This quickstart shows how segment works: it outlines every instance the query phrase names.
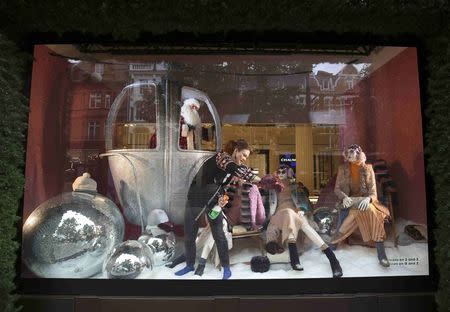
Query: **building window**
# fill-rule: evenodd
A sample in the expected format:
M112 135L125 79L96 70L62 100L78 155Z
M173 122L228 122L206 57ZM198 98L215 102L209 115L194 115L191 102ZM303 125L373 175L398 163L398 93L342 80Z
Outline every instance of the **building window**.
M101 93L91 93L90 96L89 104L89 108L93 109L94 108L100 108L101 104L102 97Z
M332 105L332 97L325 97L324 100L324 106L330 109Z
M344 98L344 105L347 106L351 106L353 103L353 97L349 96L348 96Z
M110 108L111 104L111 95L109 94L105 94L105 108Z
M297 104L303 107L307 106L306 105L306 96L304 95L296 95L295 98Z
M97 73L101 75L103 75L104 71L104 64L98 63L96 63L94 68L94 72Z
M354 80L351 79L347 80L347 89L351 90L352 88L353 90L353 81Z
M323 86L323 90L330 90L331 88L331 79L324 79L323 81L322 88Z
M300 79L300 83L299 84L300 89L302 90L306 89L306 78L302 78L304 79Z
M144 90L147 88L148 90L149 86L148 87L149 80L147 79L141 79L139 80L140 86L140 94L144 94Z
M99 126L98 122L94 121L90 121L92 122L88 122L88 126L87 133L88 140L93 140L97 139L97 138L99 131Z

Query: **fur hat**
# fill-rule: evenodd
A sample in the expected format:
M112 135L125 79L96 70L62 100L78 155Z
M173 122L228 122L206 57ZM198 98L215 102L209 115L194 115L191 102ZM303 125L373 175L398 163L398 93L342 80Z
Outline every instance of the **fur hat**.
M367 159L366 160L366 156L361 147L357 144L353 144L344 149L343 153L344 159L345 161L349 162L352 155L355 155L356 157L356 161L361 163L365 163Z
M153 209L148 216L147 220L147 224L150 225L155 226L161 223L164 223L169 221L168 215L167 214L164 210L160 209Z
M72 186L73 191L77 191L90 192L94 193L97 192L97 184L95 180L91 179L91 177L89 173L85 172L82 176L77 177L73 183Z
M255 272L263 273L268 271L270 267L270 262L267 256L253 256L251 260L251 269L254 273Z

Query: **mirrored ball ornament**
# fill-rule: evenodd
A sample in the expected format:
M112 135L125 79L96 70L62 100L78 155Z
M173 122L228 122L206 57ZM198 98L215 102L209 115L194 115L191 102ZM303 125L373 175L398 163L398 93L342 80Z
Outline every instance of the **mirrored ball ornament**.
M133 240L129 240L120 244L113 249L104 264L104 270L106 273L108 278L133 279L140 275L145 268L149 268L152 269L153 265L153 255L149 246L140 241Z
M331 209L327 207L320 207L315 209L313 213L313 219L318 227L318 233L322 238L325 242L330 243L332 239L336 232L336 228L338 221L338 211L335 209Z
M74 191L61 194L43 203L36 208L27 219L23 227L23 260L30 270L38 276L48 278L85 278L90 277L101 272L104 260L113 247L123 241L124 231L124 220L117 206L109 199L95 192Z
M164 265L173 260L175 253L176 240L175 236L173 232L170 232L166 234L160 234L154 237L150 235L146 234L142 235L138 240L150 247L153 253L153 262L154 266L160 266Z

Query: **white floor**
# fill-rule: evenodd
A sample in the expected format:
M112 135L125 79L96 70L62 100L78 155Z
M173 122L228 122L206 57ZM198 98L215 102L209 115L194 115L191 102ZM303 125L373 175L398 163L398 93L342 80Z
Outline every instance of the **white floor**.
M335 252L343 270L343 278L360 277L376 277L397 276L428 275L429 266L428 259L428 243L415 243L405 246L394 247L392 243L386 242L386 253L391 264L389 268L382 267L378 262L375 248L342 245ZM275 258L271 257L271 266L269 271L264 273L252 273L249 263L252 257L261 254L254 241L250 239L242 239L235 243L233 248L230 252L232 279L283 279L318 278L331 277L331 269L327 258L319 249L308 247L300 256L300 261L305 271L293 271L289 265L287 252ZM184 262L173 269L162 266L156 267L152 270L146 269L136 278L143 279L221 279L223 273L208 262L204 274L201 278L192 272L181 277L175 276L174 272L184 267ZM398 227L399 233L403 233L403 226L409 222L399 222Z
M413 244L409 246L403 246L386 248L386 252L391 265L388 269L379 265L376 255L376 249L359 246L345 246L335 251L336 256L340 262L345 277L390 276L428 275L428 252L427 244ZM284 263L272 263L269 271L264 273L255 273L251 271L250 265L245 263L250 261L251 257L258 254L258 249L253 250L245 248L236 255L236 249L231 255L231 267L233 279L265 279L276 278L280 279L297 278L316 278L331 277L331 270L327 258L320 250L314 249L306 252L300 256L301 263L305 270L300 272L292 270L288 262ZM172 270L163 266L157 267L152 270L146 270L137 278L147 279L220 279L222 275L220 271L208 262L203 277L195 276L192 272L182 277L178 277L174 275L175 271L184 267L184 263L179 265Z

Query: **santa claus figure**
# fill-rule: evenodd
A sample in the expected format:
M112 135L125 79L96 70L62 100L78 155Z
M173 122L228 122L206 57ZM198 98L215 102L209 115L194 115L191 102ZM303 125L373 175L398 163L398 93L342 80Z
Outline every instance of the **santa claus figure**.
M180 136L179 145L181 149L200 149L201 137L201 120L198 111L200 107L200 102L193 98L189 98L184 100L182 108L181 106L180 119Z

